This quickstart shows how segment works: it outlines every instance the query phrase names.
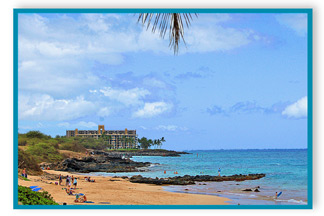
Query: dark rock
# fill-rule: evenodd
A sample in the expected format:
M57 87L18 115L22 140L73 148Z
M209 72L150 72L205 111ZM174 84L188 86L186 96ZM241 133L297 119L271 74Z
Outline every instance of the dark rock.
M172 177L164 178L149 178L143 177L140 175L133 176L130 178L130 182L137 183L157 184L158 185L184 185L195 184L195 182L201 182L214 181L218 182L225 181L236 181L234 180L238 179L241 181L250 180L254 180L259 179L265 176L265 174L254 174L252 175L244 175L222 176L214 176L204 175L200 176L200 175L193 176L185 175L181 177L181 176ZM252 189L247 189L243 191L252 191ZM205 183L202 185L206 185Z
M253 190L251 189L245 189L241 191L249 191L249 192Z
M89 173L90 172L131 172L138 171L138 168L142 167L146 167L150 165L149 161L144 163L142 162L135 162L131 160L127 160L103 155L96 155L89 157L85 157L81 159L73 158L69 158L62 161L62 162L55 165L55 170L71 172Z

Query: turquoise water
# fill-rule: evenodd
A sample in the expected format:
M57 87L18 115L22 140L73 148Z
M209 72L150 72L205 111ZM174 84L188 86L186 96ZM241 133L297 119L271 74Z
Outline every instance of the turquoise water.
M182 155L178 157L134 156L132 160L140 162L150 162L154 164L145 170L147 172L109 174L105 173L96 173L102 175L116 175L120 176L124 175L131 176L139 174L146 177L164 177L188 175L218 175L218 168L221 168L221 175L245 174L258 173L265 173L266 177L258 180L239 182L214 182L196 183L196 185L180 186L167 186L163 187L165 190L170 191L186 193L193 193L208 194L227 197L232 200L229 204L251 205L265 204L286 205L300 205L307 204L307 149L301 150L226 150L194 151L187 151L192 154ZM260 192L243 192L242 190L248 188L254 188L260 186ZM279 199L274 199L275 192L279 192L283 192ZM176 170L179 174L173 174Z

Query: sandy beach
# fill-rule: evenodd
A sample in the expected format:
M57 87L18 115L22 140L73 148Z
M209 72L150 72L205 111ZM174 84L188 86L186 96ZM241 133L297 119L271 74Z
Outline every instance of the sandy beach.
M125 179L99 176L92 176L91 178L95 179L95 182L88 182L84 180L84 175L79 175L63 172L51 170L47 170L46 172L53 174L72 175L78 178L78 183L76 193L82 193L86 195L88 200L95 203L74 203L75 196L67 194L64 189L65 187L65 178L63 181L62 186L53 184L56 182L54 181L44 179L40 176L27 176L31 181L18 180L19 185L28 187L31 186L38 186L51 194L55 201L60 204L67 203L67 205L227 205L226 201L231 201L226 198L208 195L177 193L164 191L161 186L144 184L132 183Z

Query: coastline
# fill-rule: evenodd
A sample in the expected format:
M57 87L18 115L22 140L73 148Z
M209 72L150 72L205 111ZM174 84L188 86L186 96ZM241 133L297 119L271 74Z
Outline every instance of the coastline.
M227 198L217 196L185 193L181 193L165 191L161 186L145 184L132 183L125 179L106 176L91 176L97 181L93 183L85 181L83 177L87 175L82 175L60 171L48 170L44 171L45 172L58 175L61 174L65 176L72 175L78 178L77 193L84 193L89 201L93 201L95 203L74 203L75 196L67 195L64 189L65 187L65 180L63 180L62 185L55 185L56 180L48 180L39 176L30 176L27 178L31 181L25 181L21 179L18 179L18 184L22 186L38 186L50 193L56 202L62 205L64 202L68 205L146 205L228 205L231 200Z

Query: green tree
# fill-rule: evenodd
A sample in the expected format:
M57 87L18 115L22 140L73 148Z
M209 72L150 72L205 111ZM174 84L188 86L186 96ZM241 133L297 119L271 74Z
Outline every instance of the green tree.
M158 144L158 140L154 139L153 142L153 146L156 146L157 148Z
M163 136L160 141L161 142L160 145L160 149L161 147L162 146L165 141L166 143L166 141Z
M140 142L140 147L143 149L148 149L149 147L149 143L147 138L145 137L141 137L143 138L138 139L139 144Z
M38 138L43 139L41 138L46 138L51 137L44 134L39 131L30 131L26 133L26 137L29 138Z
M153 144L153 140L152 139L148 139L148 148L150 148Z

